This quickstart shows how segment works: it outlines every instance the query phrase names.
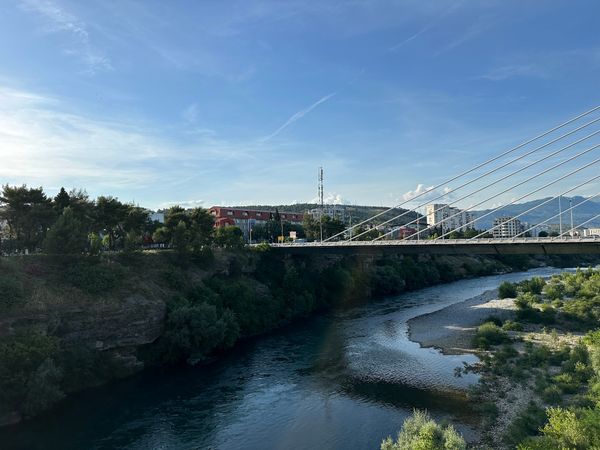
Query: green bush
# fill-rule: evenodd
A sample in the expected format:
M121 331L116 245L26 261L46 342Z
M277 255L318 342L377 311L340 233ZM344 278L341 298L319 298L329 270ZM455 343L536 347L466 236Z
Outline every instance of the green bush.
M525 293L529 293L535 295L539 295L541 294L546 283L544 279L540 277L534 277L528 280L524 280L518 283L518 291Z
M466 444L462 437L451 425L444 427L439 425L433 420L432 420L427 412L415 410L412 416L405 420L401 429L395 442L389 437L384 440L381 445L381 450L466 450Z
M204 302L194 302L178 296L169 303L165 325L165 329L160 342L164 361L170 362L179 362L191 358L197 360L202 359L218 348L230 348L238 338L240 329L235 317L229 309L224 309L220 314L215 305L210 305Z
M92 294L100 294L109 292L119 285L123 277L123 271L121 266L113 263L109 264L100 262L96 263L85 260L75 260L77 261L64 271L63 276L66 282L82 290Z
M515 284L508 282L504 281L506 282L501 283L498 289L498 294L501 299L508 298L515 298L517 295L517 290Z
M555 282L551 284L546 284L543 290L544 295L551 301L562 300L564 292L564 288L562 284Z
M21 303L24 298L24 289L23 284L19 278L15 275L0 275L0 309L13 307Z
M562 392L560 388L556 385L552 385L545 388L542 393L541 396L544 401L549 404L558 404L561 400L562 396Z
M503 331L523 331L523 325L517 322L511 320L507 320L502 326Z
M54 361L59 351L59 341L55 337L32 333L4 337L0 342L0 412L5 412L12 409L21 410L25 404L26 413L34 413L45 408L61 397L57 384L61 374L54 365Z
M474 338L474 345L479 348L486 349L493 345L497 345L509 341L508 335L502 330L499 326L492 322L486 322L478 327L476 334Z

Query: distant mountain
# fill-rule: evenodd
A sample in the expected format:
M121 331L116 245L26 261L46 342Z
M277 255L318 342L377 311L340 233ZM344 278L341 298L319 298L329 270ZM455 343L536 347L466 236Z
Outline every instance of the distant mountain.
M489 228L493 226L493 221L495 217L508 216L515 216L524 212L551 199L551 197L535 200L529 202L516 204L503 207L487 216L482 218L475 223L475 227L479 229ZM522 221L534 225L543 221L550 217L559 213L559 204L558 199L554 199L534 210L518 218ZM575 225L583 223L597 215L600 214L600 199L595 198L573 209L573 221ZM572 205L575 206L587 199L578 195L573 197L561 197L561 204L563 212L570 207L569 200L572 200ZM585 227L591 227L600 226L600 217L586 224ZM570 225L570 212L563 214L562 218L563 224ZM474 211L475 217L480 217L488 213L493 210L489 210ZM559 217L556 218L546 223L549 224L559 224Z

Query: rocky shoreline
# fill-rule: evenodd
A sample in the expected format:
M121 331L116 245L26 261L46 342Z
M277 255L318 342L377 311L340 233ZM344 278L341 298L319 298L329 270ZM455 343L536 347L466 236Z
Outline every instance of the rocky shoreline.
M512 317L515 309L513 299L498 299L498 293L496 289L486 291L477 296L430 313L418 316L408 321L408 327L409 339L418 343L423 347L432 347L440 349L444 354L458 354L473 353L477 350L472 348L471 342L477 328L486 318L493 316L504 320Z

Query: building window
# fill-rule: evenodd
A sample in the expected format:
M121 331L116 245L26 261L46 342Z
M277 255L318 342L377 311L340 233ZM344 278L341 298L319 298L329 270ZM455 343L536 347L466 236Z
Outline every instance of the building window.
M227 215L232 216L233 215L233 211L227 211Z
M244 216L248 216L248 212L247 211L243 211L245 212L242 212L243 217Z
M257 212L256 215L256 217L261 217L261 213L259 212Z

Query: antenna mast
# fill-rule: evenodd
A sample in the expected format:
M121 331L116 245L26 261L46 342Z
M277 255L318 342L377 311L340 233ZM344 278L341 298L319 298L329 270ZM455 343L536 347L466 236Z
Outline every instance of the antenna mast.
M323 240L323 227L322 220L324 212L324 201L323 178L323 168L324 167L320 166L318 172L318 196L320 207L319 221L320 229L320 237L321 243Z

